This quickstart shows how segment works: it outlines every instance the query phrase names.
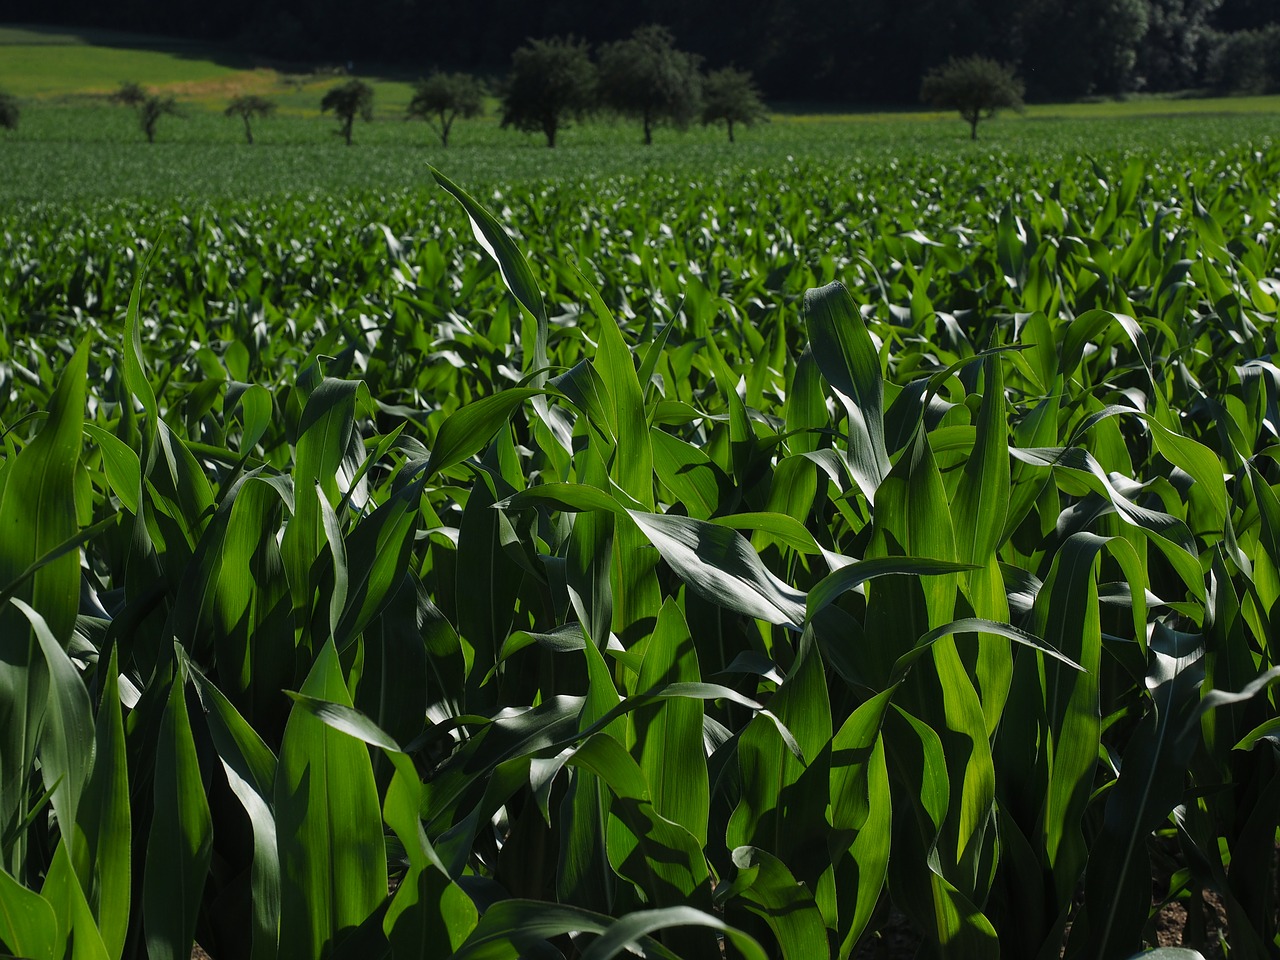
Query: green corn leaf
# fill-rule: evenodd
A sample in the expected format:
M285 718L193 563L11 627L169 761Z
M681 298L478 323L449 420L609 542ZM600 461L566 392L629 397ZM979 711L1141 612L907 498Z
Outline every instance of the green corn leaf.
M839 955L847 956L871 922L887 877L891 850L892 824L892 800L883 742L878 736L866 766L867 815L849 850L849 856L856 869L855 901L853 914L843 932ZM833 742L833 765L837 753Z
M333 730L380 749L391 759L395 769L396 793L388 799L389 823L405 843L407 853L414 864L423 869L429 866L447 875L447 870L422 831L418 811L421 805L421 782L412 761L395 739L366 715L348 705L287 690L289 698L299 707Z
M822 374L814 357L812 346L807 343L797 360L791 390L787 398L785 416L789 447L793 454L812 452L818 448L820 439L816 431L829 425L830 420L822 387Z
M96 719L94 764L80 816L95 865L95 875L91 899L98 928L109 957L118 960L123 954L130 916L132 868L131 857L132 823L125 735L119 689L118 648L113 645L109 662L101 674L103 692Z
M330 589L327 613L330 636L337 634L338 625L347 599L349 572L346 553L346 546L337 517L318 482L315 486L315 500L319 507L321 524L330 553L332 564L332 584Z
M842 283L836 282L824 287L807 291L803 302L810 348L823 376L844 404L848 418L850 462L860 489L869 500L873 500L880 482L889 472L889 461L885 446L883 402L883 381L878 354L856 304Z
M429 480L436 474L463 461L488 445L493 436L527 398L542 396L543 390L527 387L517 387L505 390L463 406L445 419L437 433L424 474L424 479Z
M212 856L212 823L187 710L183 672L179 670L172 684L163 717L156 752L154 783L154 812L148 839L143 881L143 913L147 947L150 957L185 960L190 956L199 910Z
M567 558L566 577L570 600L584 631L599 649L607 644L613 619L613 595L610 575L614 545L614 519L608 513L584 512L575 520L570 538Z
M874 578L890 575L901 575L921 577L942 575L976 569L972 564L918 557L878 557L852 563L834 570L815 585L807 596L807 619L811 620L843 594Z
M520 304L537 321L537 337L526 362L526 372L545 370L548 364L547 351L548 321L541 293L526 259L504 228L486 209L463 190L433 167L428 167L436 182L456 199L466 212L476 239L498 265L505 283Z
M793 855L828 832L825 812L828 801L828 762L824 750L832 736L831 712L821 659L814 645L811 627L802 636L797 663L769 704L780 722L793 732L804 757L799 757L786 748L776 729L762 717L753 718L739 738L737 753L742 792L726 828L726 843L732 848L748 845L763 848L799 870ZM813 881L805 872L801 877Z
M253 835L253 856L251 878L253 912L252 960L272 960L277 956L281 881L275 816L272 807L277 762L274 755L221 691L192 666L187 664L205 707L204 716L228 784L249 819Z
M1033 621L1047 643L1085 668L1082 672L1048 663L1044 664L1043 697L1047 723L1048 779L1041 814L1042 843L1048 861L1052 866L1060 902L1069 896L1084 865L1085 849L1080 823L1092 786L1100 735L1098 671L1102 651L1094 561L1106 541L1090 534L1075 534L1062 545L1036 601Z
M790 625L797 630L804 621L804 595L781 581L770 572L740 534L723 527L686 517L650 514L629 510L629 515L670 566L694 591L710 602L776 624Z
M356 700L358 706L399 742L407 744L422 733L423 719L439 695L457 689L443 680L433 669L444 654L433 654L423 636L431 615L430 600L413 574L405 574L379 614L363 631L365 666ZM381 777L387 771L375 764L375 773Z
M972 454L965 462L964 469L952 508L961 559L982 566L996 552L1007 517L1011 487L1007 424L1002 370L999 356L988 356L983 365L985 381L982 403L978 414L977 433Z
M69 940L66 956L70 960L108 960L109 956L80 882L72 865L66 842L58 844L41 890L41 897L52 905L59 926L55 943L65 943Z
M1146 682L1153 704L1132 737L1119 778L1107 801L1101 835L1090 857L1085 887L1087 919L1083 933L1090 955L1101 959L1125 957L1140 945L1149 893L1150 866L1145 839L1182 799L1184 775L1196 742L1179 734L1198 714L1199 702L1198 689L1203 677L1201 637L1177 633L1157 622L1151 645L1152 660Z
M248 456L256 444L261 440L270 424L272 413L272 402L270 392L260 384L246 384L233 381L228 383L224 400L224 417L228 418L239 408L243 429L240 446L241 456Z
M284 705L277 703L279 689L294 682L294 632L290 612L290 593L281 551L274 535L264 537L262 532L278 530L282 508L288 506L280 487L263 474L251 474L236 488L224 495L220 511L229 510L221 543L213 558L218 564L209 610L209 628L213 636L220 682L224 692L261 725L271 718L283 723Z
M65 951L66 935L59 936L59 922L53 905L39 894L22 886L6 872L0 868L0 948L15 956L39 960L62 960Z
M332 508L342 499L338 483L339 469L352 477L360 466L351 459L357 400L368 392L362 382L325 378L311 393L302 412L293 471L293 514L280 543L298 625L309 622L316 575L313 567L326 540L319 498L323 495Z
M767 512L737 514L715 518L712 522L718 525L737 530L748 530L764 535L764 539L777 543L808 556L815 556L821 554L821 548L812 535L801 522L786 514Z
M459 949L476 928L478 916L475 904L459 886L439 870L414 866L402 880L386 913L383 926L394 957L423 957L435 955L446 956Z
M429 167L436 182L455 198L466 212L476 239L497 264L505 284L527 314L533 330L522 324L521 344L524 357L523 371L531 387L540 388L547 380L549 326L544 301L528 262L513 239L491 213L464 191L434 168ZM544 396L533 396L532 403L539 417L566 450L572 447L568 432L551 414Z
M610 422L614 425L615 450L610 467L610 475L620 488L650 511L653 507L653 456L642 388L637 376L633 356L622 337L617 323L593 285L579 272L579 285L584 290L599 323L600 340L594 362L605 388Z
M0 588L0 602L9 601L36 572L65 556L79 551L81 547L117 526L118 522L116 516L110 516L81 530L76 534L33 562L19 575Z
M126 509L132 514L137 515L142 491L141 464L137 453L115 435L91 423L86 423L83 430L100 447L108 483Z
M368 747L327 725L309 711L295 704L284 733L275 783L275 804L281 875L280 943L294 956L316 958L333 948L343 933L362 924L387 895L387 877L379 805ZM332 641L324 642L300 693L350 708L351 702Z
M724 923L709 913L685 906L678 906L644 911L638 911L614 921L583 954L583 960L608 960L625 952L630 953L632 943L649 934L677 927L703 927L723 933L745 960L762 960L766 955L758 942L741 931Z
M1146 337L1138 323L1130 316L1101 309L1087 311L1074 319L1067 328L1062 346L1060 372L1065 377L1070 377L1078 369L1083 353L1085 344L1113 325L1120 329L1136 350L1150 378L1151 352Z
M153 436L159 420L159 408L154 390L146 374L145 361L142 345L139 315L142 281L154 256L154 248L144 259L136 271L125 319L125 348L123 352L123 365L122 376L126 390L139 401L148 417L147 431L149 437Z
M1030 449L1010 447L1011 454L1026 463L1068 470L1101 497L1108 501L1123 521L1143 531L1160 550L1179 575L1197 601L1204 603L1205 589L1194 538L1184 521L1165 513L1140 506L1118 491L1107 473L1090 453L1078 448Z
M37 747L41 775L51 796L63 840L70 851L76 850L77 835L76 826L81 799L93 765L93 709L79 672L47 626L44 618L21 600L14 598L8 601L20 610L27 619L44 658L49 684L49 702Z
M685 828L661 816L653 807L648 785L640 768L615 738L605 734L594 734L575 750L568 762L598 776L617 797L609 806L611 821L608 837L608 856L616 872L634 882L659 903L693 900L696 890L705 895L709 906L708 869L699 843Z
M556 876L556 890L559 898L588 908L614 912L619 884L608 859L608 844L610 792L597 775L579 766L570 781L559 811L559 825L562 833ZM603 657L595 646L584 643L583 650L589 691L579 717L579 728L602 732L620 741L627 736L626 724L620 719L607 719L618 706L620 697ZM567 748L550 761L531 761L531 782L536 769L542 782L534 789L545 822L551 823L550 795L555 774L572 756L573 751Z
M21 600L14 598L9 602L20 611L29 623L44 658L48 681L48 699L37 748L41 764L41 775L50 794L63 839L69 851L75 851L77 841L77 816L94 757L94 731L91 705L87 690L71 659L55 639L42 616Z
M641 707L631 714L634 732L634 754L649 786L654 809L669 820L683 825L705 846L710 803L708 774L702 742L703 710L701 702L687 698L669 698L651 707ZM663 606L646 649L636 689L644 692L675 682L699 682L701 678L696 649L679 605L669 598Z
M1243 737L1232 749L1246 751L1253 750L1260 742L1269 741L1276 746L1280 746L1280 717L1274 717L1260 724Z
M495 508L507 510L521 510L544 504L556 509L573 512L592 511L613 513L620 516L625 515L626 509L608 493L597 487L586 484L551 482L530 487L495 503Z
M0 494L0 584L8 584L26 572L29 566L79 534L74 489L74 481L81 448L89 343L85 340L65 367L51 402L49 416L39 434L4 469L4 486ZM72 551L37 569L17 595L41 613L58 644L68 643L79 604L79 559ZM8 613L3 620L5 663L24 663L26 658L8 650L7 645L21 643L25 648L28 632L15 612ZM23 725L0 715L0 726L21 735ZM21 749L3 749L5 767L22 756ZM0 697L0 701L22 710L25 698Z
M609 390L602 377L593 364L587 360L583 360L563 374L548 381L548 385L559 391L566 397L586 416L588 424L610 445L618 443L616 415L610 416Z
M901 814L893 818L893 851L889 863L888 883L895 902L925 930L935 929L933 874L928 868L928 857L935 844L950 805L950 789L942 743L937 732L894 702L885 714L883 725L883 740L894 802Z
M757 941L741 931L727 925L712 915L689 907L679 907L637 912L618 919L572 906L528 900L504 900L494 905L484 914L472 935L450 960L519 960L526 957L541 957L540 946L550 939L571 931L604 934L617 924L623 924L605 945L604 952L596 955L592 960L609 960L634 943L658 957L671 958L671 954L648 935L672 925L691 924L706 926L725 934L747 960L766 960L767 955Z
M699 842L686 828L663 817L654 807L641 769L614 737L596 733L575 750L568 762L595 775L615 796L607 805L606 852L613 871L639 888L649 902L662 906L686 905L709 911L711 904L708 867ZM679 952L713 950L713 941L701 930L681 930L668 933L664 939Z
M732 860L739 873L732 885L729 903L740 902L743 907L765 920L778 942L785 960L801 960L828 955L826 928L812 896L793 876L784 863L764 850L749 846L741 846L732 851Z
M962 618L933 629L922 636L914 647L896 660L893 675L893 682L900 680L913 662L938 640L944 637L968 633L984 633L1003 637L1047 655L1074 670L1083 672L1086 668L1033 634L1010 625L986 620L981 618Z
M731 481L706 454L696 447L655 427L651 432L654 467L659 479L678 499L692 518L706 520L718 511L723 500L731 487Z
M478 471L463 511L457 555L455 595L456 622L459 634L475 651L471 677L475 683L495 664L503 641L509 633L523 576L521 568L503 547L505 517L492 508L497 499L496 480L488 471Z
M597 648L603 650L608 644L614 617L614 597L612 579L615 543L615 519L608 512L583 512L576 517L569 538L565 574L570 602L586 634ZM598 458L589 456L582 471L584 480L603 486L608 485L605 467ZM601 495L612 500L601 490Z
M301 693L288 691L288 696L299 707L332 729L387 751L404 753L399 744L368 717L356 710L351 705Z

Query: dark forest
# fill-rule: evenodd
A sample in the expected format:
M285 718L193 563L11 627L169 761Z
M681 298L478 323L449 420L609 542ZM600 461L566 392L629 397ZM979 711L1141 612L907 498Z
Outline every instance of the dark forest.
M507 0L450 3L415 0L278 0L226 0L217 4L170 3L165 0L125 0L107 5L87 0L58 0L14 11L7 19L117 28L227 43L239 52L271 61L321 61L424 72L436 66L498 75L505 70L513 50L528 38L573 34L595 45L622 37L641 24L658 22L670 28L681 46L701 56L709 68L733 65L753 71L766 95L775 100L873 104L914 102L923 72L949 56L984 55L1015 66L1025 80L1029 98L1042 100L1217 87L1267 87L1275 77L1280 33L1280 5L1273 0L735 0L553 0L541 3ZM1257 51L1259 78L1239 76L1240 49Z

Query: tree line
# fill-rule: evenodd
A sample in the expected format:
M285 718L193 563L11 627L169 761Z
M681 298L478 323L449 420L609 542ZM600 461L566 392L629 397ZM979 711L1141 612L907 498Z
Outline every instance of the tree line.
M606 112L640 121L644 145L652 144L653 130L664 125L684 130L694 121L725 126L730 143L734 141L736 125L750 126L768 118L766 109L750 74L730 67L703 74L701 57L677 48L670 31L658 25L638 27L629 38L604 45L594 61L585 42L569 38L530 41L514 53L509 74L494 90L501 100L501 126L544 134L548 148L555 146L559 131L591 114ZM436 71L418 82L405 115L430 123L445 148L457 119L480 116L490 91L483 80L469 73ZM319 103L321 113L332 113L339 123L338 134L351 146L356 120L372 121L375 91L366 81L353 77L327 90ZM147 91L136 82L125 81L107 100L134 109L147 142L154 143L159 119L166 115L183 116L173 95ZM247 143L253 145L253 120L273 115L275 102L258 95L244 94L232 98L223 115L242 120ZM0 128L16 129L20 112L17 99L0 90Z
M365 0L358 10L339 0L226 0L218 4L173 4L158 0L129 0L107 5L78 0L20 0L11 19L114 27L236 43L243 49L265 58L387 64L433 62L445 69L497 74L528 38L573 35L596 47L647 23L664 23L683 46L713 69L732 65L751 72L770 98L889 104L912 102L927 69L953 56L981 55L1013 66L1024 76L1028 98L1049 99L1200 87L1257 90L1280 88L1280 4L1273 0L680 0L550 0L534 4L519 0L476 0L463 4L428 3L424 0Z
M636 29L629 38L604 45L594 61L586 43L569 37L530 41L514 52L508 75L494 89L501 102L501 126L544 135L548 147L555 147L560 130L602 110L639 121L644 145L652 144L653 130L664 125L686 130L691 123L723 124L732 143L736 124L749 126L768 117L765 107L749 73L729 67L703 75L700 56L676 48L672 34L664 26L648 25ZM456 119L480 116L488 90L483 81L468 72L436 72L418 83L406 114L430 123L446 148ZM374 89L355 77L327 92L321 104L323 112L333 111L341 125L340 132L350 146L355 118L371 119Z

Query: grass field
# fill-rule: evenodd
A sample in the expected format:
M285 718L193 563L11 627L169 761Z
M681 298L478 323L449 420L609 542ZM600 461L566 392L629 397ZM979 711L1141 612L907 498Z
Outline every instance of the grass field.
M1188 152L1211 151L1221 144L1265 143L1280 130L1280 97L1217 99L1136 98L1122 102L1030 105L1024 114L1007 114L983 124L979 144L968 144L963 124L949 115L932 112L882 113L780 112L730 147L718 130L660 131L653 149L640 150L638 133L625 124L599 121L565 131L557 151L543 150L540 138L500 130L494 115L458 124L451 150L441 152L429 127L402 119L412 88L406 77L369 77L376 90L374 123L357 125L352 150L337 146L334 121L319 114L318 103L336 75L254 65L234 51L140 35L14 26L0 28L0 88L19 95L25 108L19 130L0 135L0 199L23 203L119 199L235 198L300 192L401 191L424 184L424 161L435 162L469 184L488 184L615 176L639 170L669 171L674 176L786 164L853 165L926 155L960 163L989 154L1040 156L1121 151L1155 153L1172 141ZM127 78L178 97L185 116L161 118L155 146L144 143L132 111L107 105L105 97ZM242 92L257 92L278 102L278 116L255 124L256 148L246 149L240 122L220 115L229 97Z

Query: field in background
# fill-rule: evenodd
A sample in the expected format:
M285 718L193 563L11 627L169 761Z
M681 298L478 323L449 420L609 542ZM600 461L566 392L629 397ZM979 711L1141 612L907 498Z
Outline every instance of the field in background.
M339 64L319 70L253 62L236 51L135 34L0 26L0 88L19 95L24 109L19 130L0 134L0 200L28 203L272 196L293 193L412 190L423 185L427 160L464 182L479 185L619 176L635 172L663 172L679 177L786 164L881 163L896 157L934 156L941 162L971 162L992 152L1039 157L1120 151L1159 152L1169 142L1194 153L1237 143L1264 143L1280 129L1280 96L1207 100L1141 97L1122 102L1030 105L1023 115L1006 113L981 125L979 143L969 144L964 124L952 115L929 111L837 113L806 105L781 105L769 123L743 132L732 147L719 129L658 130L654 148L643 149L633 124L603 120L568 128L555 152L544 149L541 138L499 129L494 102L485 118L457 123L450 150L442 151L428 125L402 119L411 93L410 76L365 76L375 89L375 121L355 124L355 145L348 150L337 142L335 121L318 110L323 93L341 78ZM145 144L133 111L107 104L107 95L126 78L177 97L185 115L160 119L155 145ZM254 122L256 147L247 149L240 121L221 116L229 97L250 91L272 98L279 106L276 117Z

